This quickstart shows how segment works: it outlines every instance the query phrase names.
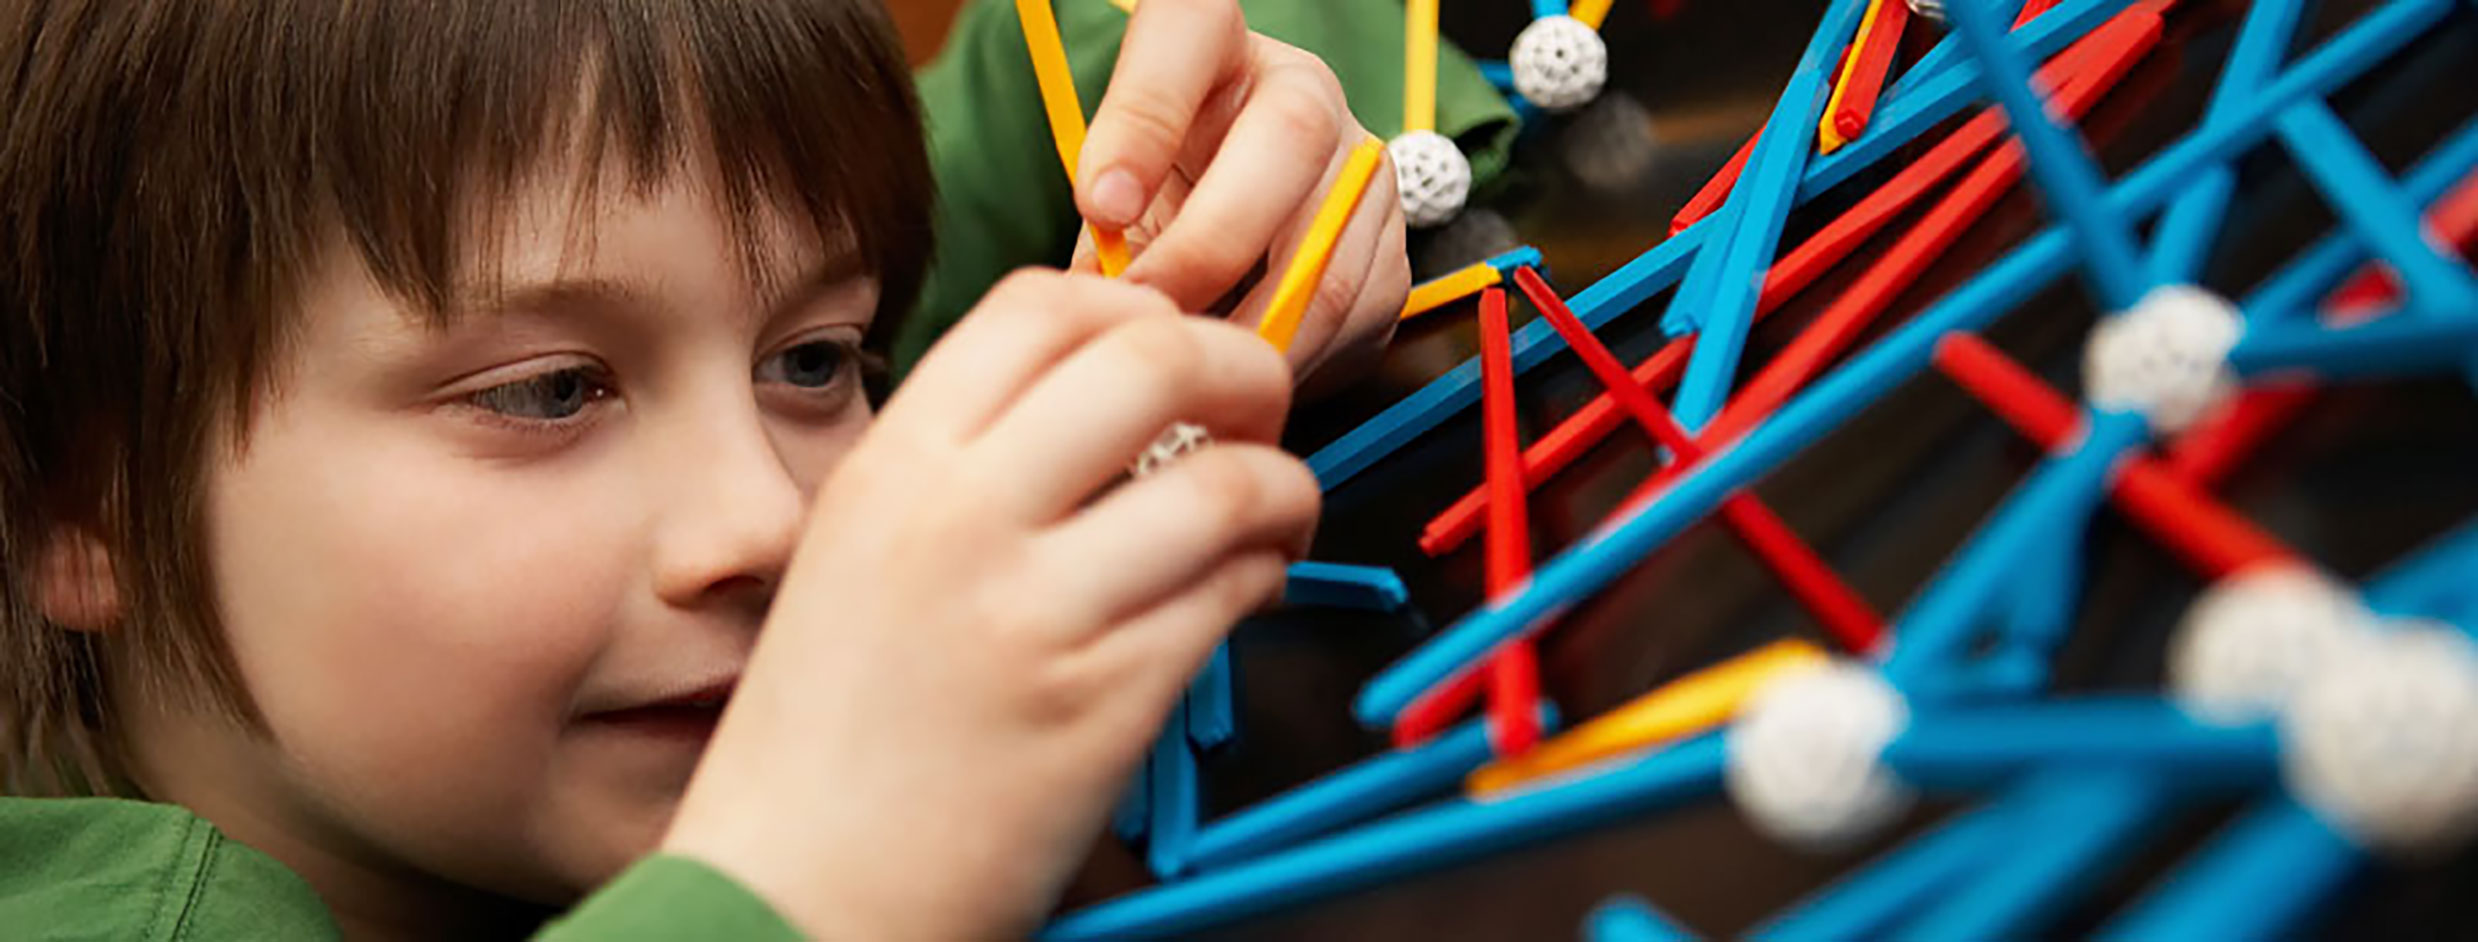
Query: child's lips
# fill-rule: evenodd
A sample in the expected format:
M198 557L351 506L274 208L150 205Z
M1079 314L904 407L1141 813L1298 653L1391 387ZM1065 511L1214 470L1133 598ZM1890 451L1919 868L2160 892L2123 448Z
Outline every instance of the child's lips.
M636 705L590 712L579 718L586 726L653 736L702 740L710 736L736 685L735 678L702 685L686 692L647 700Z

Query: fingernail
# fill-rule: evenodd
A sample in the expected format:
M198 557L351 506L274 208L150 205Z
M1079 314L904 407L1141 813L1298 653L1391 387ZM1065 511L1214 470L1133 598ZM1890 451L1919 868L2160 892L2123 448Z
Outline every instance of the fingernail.
M1143 209L1143 194L1140 186L1132 174L1122 169L1114 168L1103 173L1094 183L1090 195L1093 223L1114 228L1123 228L1134 223Z

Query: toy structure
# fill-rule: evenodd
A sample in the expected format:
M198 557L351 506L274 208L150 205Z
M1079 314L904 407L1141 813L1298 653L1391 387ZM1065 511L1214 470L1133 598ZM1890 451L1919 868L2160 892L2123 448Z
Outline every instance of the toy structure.
M1215 820L1200 820L1198 756L1233 735L1230 658L1218 656L1167 729L1119 821L1164 882L1061 915L1043 934L1057 940L1187 933L1698 803L1727 801L1771 840L1826 851L1879 841L1931 798L1959 809L1755 928L1767 938L2000 938L2052 932L2196 800L2247 806L2150 885L2112 902L2100 932L2129 939L2292 935L2370 862L2432 860L2462 847L2478 822L2478 523L2464 523L2355 585L2221 502L2216 484L2324 387L2426 377L2478 380L2478 279L2457 248L2478 237L2478 123L2465 123L2397 173L2380 162L2331 104L2335 94L2476 11L2458 0L2377 0L2331 33L2304 44L2300 0L2259 0L2245 7L2202 120L2127 173L2106 175L2074 123L2158 46L2172 17L2228 15L2168 1L1831 0L1762 129L1678 215L1672 235L1595 284L1560 297L1530 251L1448 274L1416 290L1404 316L1453 317L1476 294L1481 353L1335 439L1308 460L1335 493L1473 406L1482 408L1486 479L1418 536L1432 556L1485 533L1487 598L1367 680L1351 709L1361 726L1393 733L1393 748ZM2038 446L2044 456L1892 618L1879 615L1752 487L1920 374L1941 376ZM1540 691L1533 646L1572 612L1707 517L1725 525L1840 652L1785 638L1691 673L1561 733ZM2207 585L2167 642L2164 690L2060 690L2054 674L2086 592L2082 544L2094 515L2112 509ZM2243 157L2269 147L2286 154L2338 222L2244 292L2202 287L2211 250L2244 212ZM1629 425L1659 446L1659 465L1605 522L1534 562L1527 496ZM1543 0L1513 54L1511 85L1544 110L1588 102L1612 65L1594 32L1609 6ZM1986 338L2012 310L2071 275L2102 317L2083 341L2078 401ZM1879 322L1966 229L2026 176L2050 224L1898 324ZM1526 445L1515 417L1516 378L1571 350L1605 391ZM1409 595L1389 570L1318 563L1293 571L1292 604L1403 612ZM1744 363L1755 324L1847 261L1858 270L1769 361ZM1654 901L1617 897L1585 921L1596 940L1689 937ZM1663 346L1630 368L1594 333L1667 292ZM1407 202L1429 219L1462 202L1452 180L1415 190L1416 127L1391 145ZM1410 0L1412 74L1433 69L1434 0ZM1894 51L1913 11L1951 30L1905 68ZM1852 187L1821 226L1789 226L1800 204ZM1542 316L1511 330L1508 283Z

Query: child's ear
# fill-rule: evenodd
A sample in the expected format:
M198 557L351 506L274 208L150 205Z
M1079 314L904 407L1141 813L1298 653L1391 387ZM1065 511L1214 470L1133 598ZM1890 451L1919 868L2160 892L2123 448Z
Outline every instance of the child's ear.
M115 569L107 546L90 530L81 526L56 528L42 551L35 589L41 612L48 620L73 630L102 631L118 623L122 614Z

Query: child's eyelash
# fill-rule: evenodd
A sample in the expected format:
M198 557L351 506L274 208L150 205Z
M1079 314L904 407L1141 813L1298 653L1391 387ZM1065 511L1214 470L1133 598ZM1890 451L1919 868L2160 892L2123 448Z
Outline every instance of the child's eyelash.
M590 366L575 365L533 373L466 394L459 400L488 422L518 431L567 433L581 429L590 411L615 395L614 385L603 371Z

